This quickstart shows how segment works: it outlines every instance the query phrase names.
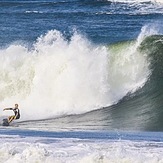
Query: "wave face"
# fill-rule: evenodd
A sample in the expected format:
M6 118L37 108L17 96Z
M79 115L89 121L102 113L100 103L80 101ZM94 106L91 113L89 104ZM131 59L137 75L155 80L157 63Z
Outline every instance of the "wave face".
M153 35L149 36L142 32L143 36L142 38L140 34L140 38L143 39L137 48L137 51L147 58L145 63L149 63L148 68L149 68L148 73L149 71L148 79L143 87L134 92L130 92L125 96L116 104L106 108L85 114L86 115L78 116L76 119L77 122L84 121L90 119L93 121L90 123L84 123L85 128L91 129L95 128L95 126L99 129L104 129L109 130L113 129L128 130L132 130L163 131L163 125L162 127L163 122L162 118L163 114L163 108L162 110L163 102L162 103L163 95L163 55L163 35ZM119 46L117 51L122 51L121 47ZM139 61L137 66L138 68L140 63ZM77 127L80 123L76 125ZM140 69L143 70L145 69ZM127 44L128 47L128 43Z
M22 109L22 119L38 119L54 117L61 115L85 113L86 112L115 104L129 92L135 92L138 88L142 87L147 80L150 73L148 60L146 55L142 55L137 49L140 43L136 42L112 45L108 47L93 45L90 41L80 34L75 31L68 42L59 31L53 30L38 38L32 49L28 49L24 46L18 45L12 45L7 48L0 51L0 72L1 76L0 87L1 94L0 99L2 106L7 107L6 104L11 105L17 101Z

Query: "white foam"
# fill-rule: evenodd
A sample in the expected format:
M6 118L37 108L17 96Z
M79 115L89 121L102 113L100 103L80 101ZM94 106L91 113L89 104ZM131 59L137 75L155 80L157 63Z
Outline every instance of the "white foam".
M63 163L85 163L83 162L92 163L102 162L105 163L142 163L140 162L147 163L158 163L163 162L163 158L162 154L163 152L162 143L156 142L139 142L125 141L95 140L90 140L70 139L34 138L22 138L14 137L12 138L3 138L3 141L1 141L0 152L0 162L11 163L9 162L16 163L22 163L20 162L32 163L36 162L43 163L52 163L56 162Z
M152 3L163 3L163 0L111 0L112 2L122 2L122 3L143 3L143 2L152 2ZM110 0L109 0L110 1Z
M44 12L34 10L30 11L31 10L28 10L24 12L27 13L42 13Z
M139 88L142 87L148 78L149 73L147 60L147 56L144 56L137 51L138 44L130 44L116 48L110 48L100 45L94 45L82 35L76 32L72 36L70 41L66 40L59 31L53 30L42 36L39 37L32 50L28 50L25 46L19 45L11 45L6 49L0 50L0 89L1 93L0 97L1 107L10 107L15 103L19 103L20 105L22 115L21 119L39 119L51 117L64 114L81 113L102 107L111 105L119 100L129 92L134 91Z
M152 0L152 2L163 4L163 0Z

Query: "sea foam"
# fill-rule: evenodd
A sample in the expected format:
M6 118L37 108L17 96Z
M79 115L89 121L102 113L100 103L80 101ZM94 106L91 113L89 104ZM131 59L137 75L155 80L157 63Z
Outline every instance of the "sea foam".
M11 137L7 136L6 138L5 136L1 140L0 153L0 162L4 162L9 163L11 162L18 163L24 162L29 163L39 162L40 163L55 163L53 162L62 163L77 163L75 162L84 163L84 162L91 163L98 163L96 162L105 163L125 163L123 162L132 163L136 163L140 162L149 163L159 163L163 161L162 152L163 153L162 142L154 142L142 141L138 142L130 141L126 140L126 141L119 140L115 141L109 140L93 140L71 139L59 139L35 137L26 137L20 138L15 136Z

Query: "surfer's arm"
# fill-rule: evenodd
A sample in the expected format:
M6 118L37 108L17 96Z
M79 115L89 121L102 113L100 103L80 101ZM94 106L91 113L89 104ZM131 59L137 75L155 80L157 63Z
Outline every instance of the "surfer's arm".
M4 108L3 111L6 110L13 110L13 108Z

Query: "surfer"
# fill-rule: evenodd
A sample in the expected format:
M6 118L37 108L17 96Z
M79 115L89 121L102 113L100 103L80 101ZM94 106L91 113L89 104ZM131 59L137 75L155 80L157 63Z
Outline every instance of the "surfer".
M11 116L8 117L8 123L12 122L13 120L21 118L20 117L20 112L18 107L18 103L17 105L16 103L14 108L6 108L2 110L13 110L13 111L15 115Z

